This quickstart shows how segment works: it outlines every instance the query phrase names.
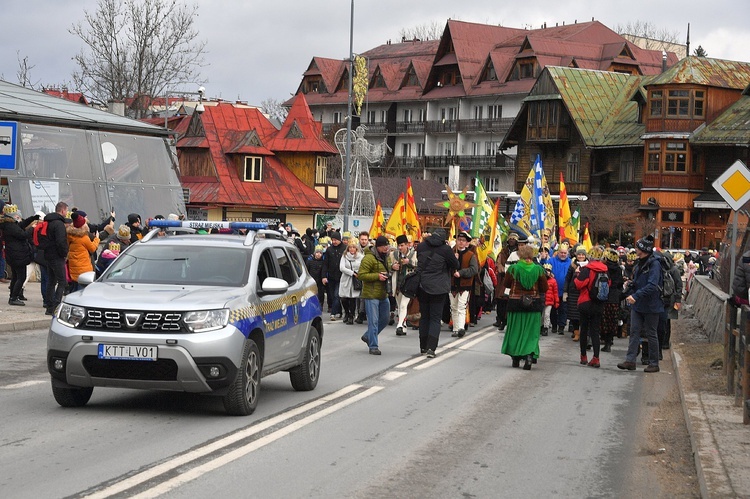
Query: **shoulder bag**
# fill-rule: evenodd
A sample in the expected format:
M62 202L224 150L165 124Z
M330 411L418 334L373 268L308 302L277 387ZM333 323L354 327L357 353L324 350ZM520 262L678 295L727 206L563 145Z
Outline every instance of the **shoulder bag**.
M404 279L399 289L400 293L407 298L416 298L421 282L421 274L422 268L418 265L416 270L413 272L405 275ZM433 255L430 254L425 263L425 268Z

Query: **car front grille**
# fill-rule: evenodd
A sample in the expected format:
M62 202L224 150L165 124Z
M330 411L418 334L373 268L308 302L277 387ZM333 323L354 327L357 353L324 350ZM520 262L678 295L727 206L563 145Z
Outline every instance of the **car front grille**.
M96 356L84 356L83 361L83 365L90 376L99 378L114 379L141 380L166 381L176 381L178 369L176 362L172 359L159 359L155 361L140 361L104 359L100 359Z
M177 312L131 311L96 309L87 309L85 319L80 327L85 329L94 330L124 331L135 332L188 332L182 321L182 314Z

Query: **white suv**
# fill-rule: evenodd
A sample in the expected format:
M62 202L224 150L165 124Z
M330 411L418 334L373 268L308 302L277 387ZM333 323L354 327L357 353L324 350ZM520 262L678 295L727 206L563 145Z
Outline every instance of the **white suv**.
M155 229L123 252L95 282L92 273L80 280L86 287L65 297L52 319L47 344L47 360L55 400L64 407L85 406L95 386L199 392L221 396L227 413L247 416L256 409L261 377L284 370L289 372L292 386L299 391L315 389L319 378L323 325L315 281L308 273L298 250L276 231L264 230L267 225L254 223L154 221ZM171 235L169 227L192 231L198 228L247 231L247 235L205 235L193 234Z

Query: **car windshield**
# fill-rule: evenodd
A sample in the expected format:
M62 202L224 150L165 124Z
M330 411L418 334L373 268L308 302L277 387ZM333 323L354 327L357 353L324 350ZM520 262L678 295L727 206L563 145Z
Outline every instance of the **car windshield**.
M151 245L147 243L134 245L111 265L101 280L105 282L213 286L241 286L245 284L249 273L250 253L249 249L208 246L176 245Z

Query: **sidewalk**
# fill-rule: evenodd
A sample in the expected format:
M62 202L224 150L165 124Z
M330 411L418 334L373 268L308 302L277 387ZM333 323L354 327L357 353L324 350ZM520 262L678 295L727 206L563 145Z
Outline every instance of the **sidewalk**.
M28 299L25 306L14 306L8 305L7 299L9 296L8 284L0 284L0 334L9 332L35 329L48 328L51 317L46 315L43 307L39 282L29 282L25 288L24 295Z
M721 497L750 497L750 425L742 425L742 409L734 405L734 397L701 392L700 387L692 386L684 357L680 355L679 345L673 345L671 353L680 392L683 408L694 453L702 497L706 498ZM0 334L7 334L17 331L48 328L51 316L45 315L38 282L29 282L25 290L26 306L10 306L5 299L7 293L0 295Z

